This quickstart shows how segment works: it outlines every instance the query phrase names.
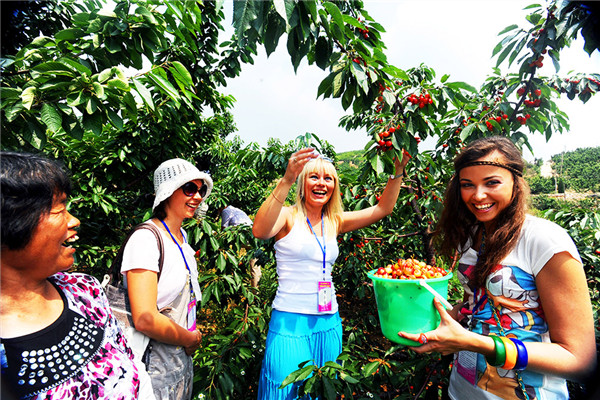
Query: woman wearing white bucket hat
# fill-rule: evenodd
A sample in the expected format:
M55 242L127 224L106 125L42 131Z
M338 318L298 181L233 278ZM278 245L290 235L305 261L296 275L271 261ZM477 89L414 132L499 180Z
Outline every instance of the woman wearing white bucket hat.
M202 334L196 326L196 305L201 296L198 280L198 274L194 251L187 242L187 236L181 227L184 219L193 217L196 209L210 194L213 184L211 177L184 159L172 159L162 163L154 173L155 200L153 206L153 217L147 222L158 227L164 244L162 270L159 269L161 255L154 234L147 229L136 230L125 244L121 269L128 292L133 321L136 329L151 338L143 359L152 381L152 385L156 399L190 399L192 394L193 369L191 356L200 345Z

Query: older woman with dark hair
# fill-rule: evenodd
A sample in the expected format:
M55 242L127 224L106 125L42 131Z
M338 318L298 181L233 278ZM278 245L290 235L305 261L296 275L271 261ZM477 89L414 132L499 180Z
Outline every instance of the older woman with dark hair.
M2 363L2 397L27 399L48 398L75 399L138 399L140 384L133 356L111 311L103 291L96 279L86 274L65 272L73 265L75 249L70 246L77 238L77 230L80 223L66 208L71 189L69 178L58 163L37 155L8 152L0 152L1 241L0 324L1 337L0 356Z
M400 332L401 336L424 343L413 349L418 352L456 353L449 386L449 396L453 399L568 399L566 379L583 379L592 374L596 364L596 354L593 315L585 274L577 248L565 230L552 222L527 214L528 187L523 177L524 164L519 149L508 139L500 136L476 140L464 149L454 161L455 173L448 186L439 231L443 253L451 257L458 251L460 257L458 276L464 288L464 301L448 312L436 301L436 306L442 318L438 329L416 335Z

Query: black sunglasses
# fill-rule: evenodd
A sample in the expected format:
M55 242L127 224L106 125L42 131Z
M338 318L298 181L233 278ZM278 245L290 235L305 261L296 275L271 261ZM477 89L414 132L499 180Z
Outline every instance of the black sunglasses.
M199 193L202 198L204 198L207 192L207 185L203 182L201 187L199 189L196 184L192 182L187 182L189 183L184 184L181 188L183 192L186 196L191 197L195 195L197 193Z

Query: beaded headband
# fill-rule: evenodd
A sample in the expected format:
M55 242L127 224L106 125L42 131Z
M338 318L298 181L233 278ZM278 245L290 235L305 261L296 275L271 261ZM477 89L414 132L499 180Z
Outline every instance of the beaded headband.
M467 163L460 168L459 170L470 166L483 165L490 165L500 167L508 170L512 172L518 176L521 177L523 176L522 172L513 167L510 166L505 164L493 161L474 161Z

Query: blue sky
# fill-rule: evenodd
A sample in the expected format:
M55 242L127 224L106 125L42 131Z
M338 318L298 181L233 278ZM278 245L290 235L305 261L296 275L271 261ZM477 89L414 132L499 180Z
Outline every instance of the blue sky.
M391 0L365 0L365 8L387 31L382 38L388 49L386 53L390 63L404 70L424 63L436 70L438 79L449 73L451 81L464 81L476 87L481 85L496 63L491 58L492 50L500 39L497 35L503 28L514 23L526 27L524 8L534 1L512 0L464 0L460 1L426 0L395 1ZM255 142L264 147L271 136L286 142L305 132L312 132L333 144L338 152L363 149L368 140L365 130L348 132L337 126L339 120L345 113L338 99L316 99L318 85L328 73L315 66L309 66L304 62L295 74L282 37L276 52L268 58L261 47L253 65L243 65L241 76L230 81L223 91L234 96L237 100L233 113L238 130L236 134L246 143ZM542 134L530 137L537 158L549 159L552 155L582 147L600 147L600 131L596 118L600 105L600 97L597 95L584 105L579 100L571 101L565 98L558 101L558 106L570 116L571 132L561 135L555 135L548 144ZM600 72L600 55L597 50L590 58L583 50L583 40L577 40L561 56L561 76L571 70L579 72ZM227 19L225 25L231 25L232 1L227 0L224 7ZM552 76L556 71L548 61L541 71L543 75ZM431 144L426 141L421 144L422 149L430 148ZM526 151L524 157L530 161L535 157Z

